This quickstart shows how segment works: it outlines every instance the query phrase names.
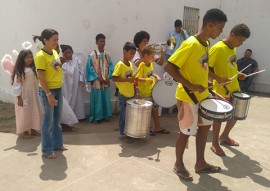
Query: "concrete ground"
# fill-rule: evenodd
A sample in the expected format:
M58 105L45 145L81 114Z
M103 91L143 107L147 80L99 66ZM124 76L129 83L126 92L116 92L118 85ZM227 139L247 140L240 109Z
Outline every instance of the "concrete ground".
M0 190L7 191L23 190L36 191L41 190L54 191L58 190L65 191L100 191L120 191L124 190L135 191L177 191L181 190L194 191L259 191L270 190L270 127L269 123L270 103L270 97L259 95L253 95L247 120L238 122L232 132L232 136L240 143L240 147L223 147L227 157L217 157L210 149L212 131L210 130L205 153L207 161L212 164L219 165L222 169L221 173L213 174L198 174L194 173L195 153L195 137L190 137L189 146L185 153L185 164L193 175L194 182L182 182L172 171L175 160L175 141L178 135L178 125L175 113L168 115L165 110L160 118L162 126L172 132L168 135L161 134L143 139L123 141L118 139L117 124L117 115L113 116L110 122L105 122L95 125L84 121L77 125L76 131L63 133L65 145L69 148L64 152L57 152L58 159L51 160L41 157L40 138L36 137L31 140L25 140L15 135L13 118L13 129L9 131L1 123L0 134ZM10 117L0 117L1 121L6 120L10 122ZM6 112L6 110L1 109L1 113Z

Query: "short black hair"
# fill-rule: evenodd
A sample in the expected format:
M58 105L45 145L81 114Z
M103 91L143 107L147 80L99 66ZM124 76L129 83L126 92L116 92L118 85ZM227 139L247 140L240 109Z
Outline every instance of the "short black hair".
M203 25L204 27L207 23L211 22L213 23L220 22L227 22L227 17L226 15L222 10L214 8L215 9L211 9L206 12L203 18Z
M236 36L241 36L246 38L250 38L249 37L251 33L249 28L246 24L242 23L240 24L238 24L233 27L231 31L231 33L232 33Z
M174 26L175 27L182 27L182 21L178 19L176 21L175 19Z
M248 51L252 53L252 50L250 49L246 49L246 51Z
M145 38L149 40L150 38L149 32L148 34L146 31L139 31L141 32L137 32L134 37L134 41L133 39L135 46L136 44L137 49L138 48L140 43L141 43L144 38L145 40Z
M70 49L73 53L73 50L71 46L69 45L61 44L60 47L62 51L63 54L66 50Z
M96 37L96 42L101 39L105 39L106 38L104 34L100 33L101 34L97 34Z
M136 52L136 47L134 43L130 42L126 42L123 47L123 50L127 51L131 50L135 50Z

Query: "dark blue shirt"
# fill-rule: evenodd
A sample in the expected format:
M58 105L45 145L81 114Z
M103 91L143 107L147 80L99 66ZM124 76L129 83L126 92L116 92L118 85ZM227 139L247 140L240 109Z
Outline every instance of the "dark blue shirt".
M253 73L253 70L258 67L258 66L257 62L253 59L252 58L248 59L247 59L243 57L243 58L237 60L238 67L238 71L240 71L246 67L250 64L252 65L250 66L243 71L243 73L248 74L246 75Z

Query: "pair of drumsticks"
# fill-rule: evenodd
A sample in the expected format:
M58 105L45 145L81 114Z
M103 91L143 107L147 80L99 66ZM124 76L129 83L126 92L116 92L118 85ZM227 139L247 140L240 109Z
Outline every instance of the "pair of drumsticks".
M221 83L216 85L209 86L205 89L209 89L220 86L223 86L231 82L232 81L228 81L228 82ZM246 69L252 65L250 64L247 66L232 77L229 79L231 80L237 76L238 76L238 74L242 72ZM245 76L247 77L260 73L265 71L265 69L261 70L257 72L252 73ZM194 92L189 92L192 93Z

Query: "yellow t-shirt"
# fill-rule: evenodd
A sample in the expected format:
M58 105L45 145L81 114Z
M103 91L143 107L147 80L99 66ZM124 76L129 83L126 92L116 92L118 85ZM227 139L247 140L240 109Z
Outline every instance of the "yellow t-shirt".
M152 90L155 84L155 80L153 76L154 72L154 70L153 63L152 63L148 66L146 66L144 62L141 62L139 68L138 67L138 72L136 76L136 78L151 78L153 79L153 83L151 84L150 85L145 82L138 82L139 92L141 97L151 97L152 95Z
M37 70L44 70L45 72L45 78L49 89L54 89L61 88L62 86L63 81L62 68L56 65L61 62L60 61L58 53L54 50L53 49L53 54L51 55L47 53L42 50L40 50L35 56L34 60L35 64ZM40 83L39 86L41 87Z
M127 78L133 76L134 74L133 66L131 62L128 63L131 65L127 66L127 65L122 62L124 61L119 61L115 66L114 71L112 75L113 76L121 77L123 78ZM134 87L133 83L127 82L115 82L115 83L119 90L120 94L121 94L124 96L129 98L134 96Z
M200 84L205 87L208 87L208 74L209 70L207 61L208 47L210 46L205 46L200 43L194 36L191 36L181 44L180 48L178 48L174 54L170 57L168 61L173 64L180 68L180 74L188 81L193 84ZM183 101L188 102L193 102L189 96L184 89L181 83L179 83L176 92L176 98ZM201 93L195 92L194 94L199 102L209 96L209 92L207 88L206 90Z
M232 77L236 74L238 73L238 69L236 61L237 61L236 52L236 48L230 49L223 41L219 41L212 47L211 48L209 52L210 59L209 60L209 67L213 68L216 75L223 77L231 78ZM227 90L222 86L218 86L214 87L214 91L226 98L229 98L231 93L235 92L236 91L240 91L239 83L237 77L233 78L231 83L227 84L226 85L226 89L227 88L229 92L227 94ZM214 79L213 85L217 85L219 83L215 80Z

